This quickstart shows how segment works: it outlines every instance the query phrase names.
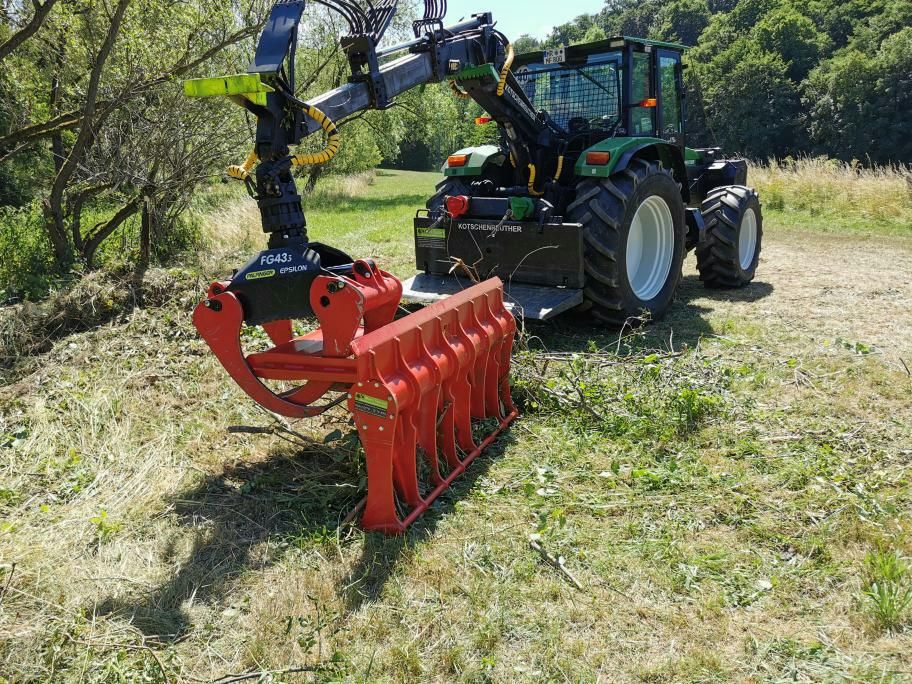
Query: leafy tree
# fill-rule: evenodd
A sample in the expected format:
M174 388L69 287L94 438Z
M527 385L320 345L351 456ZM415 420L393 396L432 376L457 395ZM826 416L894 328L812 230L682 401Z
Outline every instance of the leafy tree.
M586 33L583 37L582 42L587 43L604 40L608 37L604 29L600 26L594 23L586 32Z
M780 55L788 68L788 75L795 81L801 81L817 63L827 47L828 38L817 30L811 20L790 6L781 6L766 14L754 28L753 35L763 52Z
M676 0L663 6L659 14L658 26L655 30L657 38L668 41L677 42L691 46L696 45L700 36L709 23L711 14L705 0Z
M709 123L723 148L755 158L770 155L782 156L796 152L796 138L800 98L796 84L786 76L787 65L779 55L765 52L747 38L741 38L709 62L698 69Z
M623 11L613 18L609 18L606 32L612 35L623 35L647 37L654 34L658 16L662 3L657 0L647 0L643 2L638 2L631 0L625 0L625 5Z
M216 0L168 3L151 0L112 0L108 3L73 0L56 4L37 30L25 38L2 60L18 87L13 100L3 102L5 124L0 133L0 159L33 163L43 158L32 150L51 149L51 163L40 168L47 181L40 195L45 227L59 270L67 269L75 257L91 266L102 242L148 204L162 204L165 212L211 175L211 165L225 156L232 133L231 118L188 116L198 105L180 96L180 80L258 32L264 6L261 2L228 5ZM95 203L111 207L107 217L87 224L82 220L85 209Z
M730 13L732 24L737 31L741 33L747 32L756 25L766 16L778 8L783 4L783 0L739 0Z
M516 52L520 54L537 51L542 49L542 42L536 38L527 34L523 34L513 41L513 45Z
M912 27L908 27L885 39L877 53L869 54L852 48L846 49L814 70L805 84L803 101L806 108L805 118L808 131L817 151L833 154L843 158L879 162L903 162L912 159L912 141L910 137L907 114L912 106Z

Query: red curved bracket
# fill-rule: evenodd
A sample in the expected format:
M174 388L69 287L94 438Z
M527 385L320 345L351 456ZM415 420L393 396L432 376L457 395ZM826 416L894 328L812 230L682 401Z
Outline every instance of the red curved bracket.
M293 418L313 417L323 412L325 408L304 405L281 398L260 381L253 372L243 353L240 342L240 333L244 317L242 305L231 291L213 295L195 308L192 321L200 334L228 373L249 396L265 408L275 413ZM297 392L306 394L307 398L322 396L332 387L332 383L316 383L310 382Z

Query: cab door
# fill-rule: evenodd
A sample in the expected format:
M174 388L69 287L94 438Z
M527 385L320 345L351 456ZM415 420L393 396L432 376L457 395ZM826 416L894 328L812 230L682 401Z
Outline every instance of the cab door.
M683 80L682 73L681 54L675 51L659 49L657 53L657 87L660 105L657 114L657 130L658 136L673 144L684 146Z

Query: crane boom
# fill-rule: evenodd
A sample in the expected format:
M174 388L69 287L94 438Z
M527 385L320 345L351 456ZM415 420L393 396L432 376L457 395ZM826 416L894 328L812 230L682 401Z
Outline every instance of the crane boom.
M339 40L351 69L349 82L304 102L295 96L295 51L306 0L279 0L272 8L247 74L211 79L195 79L184 83L188 95L226 95L257 117L255 150L243 165L229 168L229 175L245 179L259 205L264 232L270 234L269 248L307 241L306 223L291 170L293 166L324 163L333 157L339 145L336 123L367 109L388 109L398 95L423 85L457 79L467 87L458 94L474 99L502 128L518 169L525 169L543 147L554 148L559 145L562 132L545 113L537 111L509 70L513 52L506 38L495 27L491 12L481 13L450 27L443 27L441 16L426 16L415 24L416 39L380 51L376 46L395 14L396 0L384 0L358 16L349 0L313 0L344 15L353 31ZM322 129L328 136L327 148L317 154L291 155L289 149ZM380 60L398 53L403 55L381 65Z

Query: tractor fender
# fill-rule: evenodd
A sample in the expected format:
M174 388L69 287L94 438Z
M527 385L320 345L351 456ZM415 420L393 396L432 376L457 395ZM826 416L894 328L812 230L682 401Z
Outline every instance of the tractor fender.
M629 167L632 160L637 158L652 162L660 162L666 168L671 170L676 181L680 184L682 197L686 204L689 200L689 185L683 151L678 146L658 138L613 138L607 139L587 149L581 154L575 170L576 175L584 178L601 177L608 177ZM591 165L587 163L587 155L591 152L610 152L609 164Z
M502 165L506 160L506 155L497 145L483 145L476 147L464 148L454 153L444 164L442 168L443 174L448 177L481 176L486 167L490 164ZM450 158L465 155L467 159L462 166L450 166Z

